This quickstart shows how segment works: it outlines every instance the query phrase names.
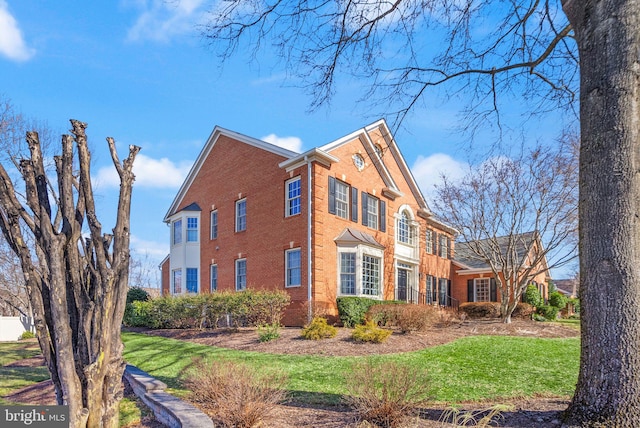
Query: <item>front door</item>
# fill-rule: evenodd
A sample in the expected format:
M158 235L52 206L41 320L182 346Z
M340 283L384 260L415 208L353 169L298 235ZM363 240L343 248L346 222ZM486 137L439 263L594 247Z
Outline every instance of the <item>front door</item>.
M400 268L397 271L397 299L400 301L407 301L407 297L408 275L408 270Z

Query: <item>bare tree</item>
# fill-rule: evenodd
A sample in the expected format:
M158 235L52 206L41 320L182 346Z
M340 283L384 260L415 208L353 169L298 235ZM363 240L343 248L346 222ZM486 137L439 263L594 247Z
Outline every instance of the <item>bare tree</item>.
M0 316L20 316L31 317L31 311L29 301L19 260L7 244L4 238L0 238Z
M640 251L640 224L637 220L640 209L640 120L640 81L637 77L640 46L640 2L633 0L607 0L597 1L561 0L496 2L487 0L390 0L309 1L251 0L239 2L218 2L203 32L225 59L247 40L256 53L269 40L277 47L290 72L306 78L316 106L329 100L341 70L369 79L373 94L378 94L397 123L419 105L431 87L448 83L446 89L471 94L469 127L484 123L487 114L499 117L500 103L517 97L537 113L561 107L563 111L571 110L579 92L580 143L580 252L582 345L579 381L566 419L574 425L599 423L603 426L635 426L640 418L640 353L636 350L640 339Z
M122 163L118 160L114 139L107 138L112 159L121 181L117 218L113 233L103 233L95 208L90 173L90 157L84 123L72 119L72 135L62 135L62 155L54 157L57 180L50 180L46 173L39 137L36 132L28 132L26 138L31 155L18 163L19 172L24 180L24 197L17 191L4 166L0 163L0 227L8 244L19 258L34 318L37 337L54 385L58 404L69 404L71 427L118 427L118 405L122 397L122 376L125 364L122 358L123 345L120 339L120 329L125 306L129 268L130 201L133 181L132 165L139 148L131 145L128 156ZM88 236L82 235L86 220ZM74 142L77 159L74 163Z
M526 149L516 158L494 157L473 168L459 181L451 181L445 174L441 184L436 186L434 209L445 221L451 224L460 232L459 239L466 241L456 246L456 254L471 260L479 261L490 267L500 293L501 317L505 323L511 323L511 315L526 288L536 276L549 270L566 264L577 256L578 178L578 145L575 139L568 147Z

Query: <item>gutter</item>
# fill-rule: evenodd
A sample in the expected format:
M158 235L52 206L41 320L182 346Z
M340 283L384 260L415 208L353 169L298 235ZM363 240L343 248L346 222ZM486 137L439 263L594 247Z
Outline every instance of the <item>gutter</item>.
M308 322L310 322L313 316L312 293L312 218L312 167L311 162L306 155L304 159L307 165L308 176L307 183L307 227L307 267L308 289Z

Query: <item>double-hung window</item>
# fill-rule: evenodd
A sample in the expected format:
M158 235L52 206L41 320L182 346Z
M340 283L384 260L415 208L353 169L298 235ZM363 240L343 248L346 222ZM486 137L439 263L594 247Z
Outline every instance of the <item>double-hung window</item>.
M383 275L382 259L383 255L383 250L363 245L359 245L355 247L340 249L338 251L338 294L346 296L361 296L375 298L382 298L382 286L381 279Z
M186 268L186 291L189 293L198 293L198 268Z
M356 253L352 252L340 252L340 292L344 295L356 295Z
M293 216L301 213L301 181L300 177L295 177L295 178L288 180L285 187L286 194L285 201L286 199L285 214L286 217Z
M235 262L235 277L236 291L241 291L246 289L247 283L247 270L246 259L237 259Z
M210 292L214 292L217 291L218 283L218 266L214 264L210 266Z
M236 232L245 231L247 226L246 211L246 199L243 199L236 202Z
M187 220L187 242L197 242L198 240L198 218L196 217L188 217Z
M172 225L173 230L172 231L172 237L173 243L174 245L182 243L182 220L180 219L173 222Z
M180 269L176 269L172 271L172 294L181 294L182 292L182 270Z
M426 253L429 254L433 254L433 231L429 229L427 229L425 233Z
M399 218L397 222L397 240L401 243L408 245L414 245L414 232L413 227L411 223L412 221L407 211L402 211Z
M440 235L439 238L440 242L439 243L440 254L438 255L443 258L449 258L449 246L450 240L448 237L444 235Z
M217 239L218 235L218 210L213 210L215 211L211 211L210 218L210 239Z
M336 180L335 197L335 205L336 215L343 218L348 219L349 217L349 186L341 181Z
M295 287L301 285L301 251L298 247L297 249L293 249L285 251L285 259L286 283L286 287Z

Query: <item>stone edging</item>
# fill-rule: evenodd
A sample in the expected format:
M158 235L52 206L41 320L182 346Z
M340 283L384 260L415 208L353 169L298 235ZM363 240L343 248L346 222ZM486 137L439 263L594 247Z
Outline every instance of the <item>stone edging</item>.
M212 420L204 413L192 405L166 392L167 385L151 376L147 373L132 365L127 365L125 369L124 376L136 394L153 412L157 420L171 428L214 428Z

